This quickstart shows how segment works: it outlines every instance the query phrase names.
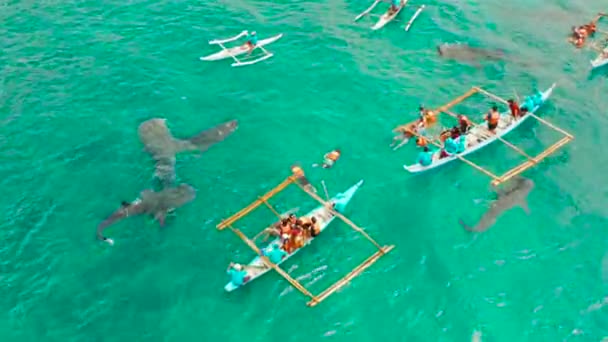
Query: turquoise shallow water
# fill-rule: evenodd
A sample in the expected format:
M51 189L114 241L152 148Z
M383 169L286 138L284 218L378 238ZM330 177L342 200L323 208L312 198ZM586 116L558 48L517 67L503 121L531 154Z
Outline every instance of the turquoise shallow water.
M369 18L353 24L352 19L370 4L366 1L325 1L103 2L22 1L2 3L0 37L4 51L0 56L0 183L2 187L0 228L0 340L5 341L268 341L334 340L345 341L469 341L474 330L482 330L484 341L598 341L608 334L606 308L596 304L606 296L608 271L602 270L602 259L607 250L605 170L608 160L601 147L608 139L606 71L589 74L590 51L575 52L564 40L570 26L593 17L601 2L565 1L461 1L431 2L407 35L396 22L373 34ZM215 225L281 181L292 163L312 164L334 146L343 149L343 159L331 170L308 169L309 178L317 184L323 179L333 194L365 178L365 183L346 213L380 242L397 247L333 297L313 309L305 307L305 299L274 273L232 294L224 293L225 268L230 261L246 262L254 255L231 232L217 232ZM487 234L469 235L457 223L459 217L472 223L483 213L488 197L488 179L459 161L432 173L413 177L400 167L415 156L405 149L393 153L388 147L393 126L414 119L419 103L435 108L477 84L504 96L527 93L557 81L559 85L549 103L538 113L577 136L571 144L525 174L537 183L530 197L531 216L518 209L507 212ZM197 188L197 199L169 217L165 230L150 218L133 217L106 230L117 242L111 248L94 240L95 226L127 199L152 186L153 163L136 137L138 124L152 117L165 117L175 136L184 137L234 117L241 122L237 133L201 156L185 154L178 157L178 179ZM373 247L342 224L337 224L284 267L317 294L373 252ZM198 58L215 51L206 41L231 36L244 29L257 30L262 37L284 32L284 38L268 47L276 56L262 64L232 69L229 62L202 63ZM507 62L486 63L480 68L437 58L434 45L452 40L507 50ZM518 145L536 153L558 138L547 128L530 121L508 137ZM470 158L498 172L514 166L520 159L505 147L496 144ZM280 210L314 208L314 203L291 189L273 201ZM242 229L252 235L273 217L267 213L258 213L242 222Z

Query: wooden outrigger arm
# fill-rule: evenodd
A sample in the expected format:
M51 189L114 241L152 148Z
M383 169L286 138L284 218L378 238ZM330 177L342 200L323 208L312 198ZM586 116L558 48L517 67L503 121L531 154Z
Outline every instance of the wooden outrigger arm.
M265 194L249 205L227 219L223 221L215 227L219 230L223 230L255 209L260 205L264 203L269 199L277 194L283 190L292 183L294 182L294 177L290 176L277 186Z

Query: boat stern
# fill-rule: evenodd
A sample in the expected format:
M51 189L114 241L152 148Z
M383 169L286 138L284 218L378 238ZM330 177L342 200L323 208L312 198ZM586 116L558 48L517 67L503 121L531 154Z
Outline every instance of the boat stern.
M352 186L344 192L340 193L333 198L332 201L335 205L335 209L339 212L343 212L355 194L365 181L361 180L359 182Z

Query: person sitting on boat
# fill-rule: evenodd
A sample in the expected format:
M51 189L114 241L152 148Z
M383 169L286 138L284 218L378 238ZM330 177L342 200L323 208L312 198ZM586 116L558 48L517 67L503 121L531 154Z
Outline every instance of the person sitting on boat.
M314 167L322 166L324 168L331 168L334 164L340 157L341 153L340 149L336 149L334 150L329 152L324 155L324 161L322 165L317 164L313 164L313 168Z
M388 12L389 15L391 15L396 12L397 12L401 4L401 0L391 0L391 6Z
M313 216L311 219L311 237L313 237L313 238L319 235L321 231L320 228L319 224L317 221L316 217Z
M240 286L242 285L250 279L243 267L243 266L237 263L231 262L227 270L227 274L230 275L231 281L235 286Z
M281 222L280 230L280 234L290 234L291 230L291 225L292 225L289 219L283 219Z
M445 140L444 145L445 152L446 152L451 155L452 154L457 153L458 149L458 146L455 140L450 136Z
M430 150L428 146L425 146L418 156L417 161L420 165L424 166L428 166L432 164L433 158L433 151Z
M498 108L495 104L487 115L485 119L488 123L488 130L491 132L495 132L493 131L497 128L500 118L500 113L498 112Z
M249 53L250 53L256 48L258 43L258 39L257 35L255 31L254 31L250 33L247 33L247 39L248 39L245 44L246 44L249 49Z
M458 140L457 142L458 146L457 151L458 154L464 152L466 148L466 144L467 136L465 135L461 135Z
M513 99L509 99L508 101L508 105L512 115L515 119L519 118L521 116L521 112L519 104L514 100Z
M418 137L416 141L416 145L419 147L424 147L428 145L428 143L427 139L421 136L419 137Z
M458 117L459 127L461 134L466 134L470 128L472 124L471 122L465 115L459 114Z
M430 127L437 122L437 118L434 112L430 110L424 110L423 120L424 126L425 127Z
M273 264L279 264L288 254L286 251L282 250L278 244L274 243L270 246L269 250L264 249L262 250L262 254L267 257Z

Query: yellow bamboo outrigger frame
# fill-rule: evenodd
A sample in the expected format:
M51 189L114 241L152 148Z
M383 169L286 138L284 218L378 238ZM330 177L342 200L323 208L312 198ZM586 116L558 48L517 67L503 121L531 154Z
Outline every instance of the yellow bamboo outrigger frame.
M314 295L310 292L300 283L288 274L277 265L272 263L267 257L261 255L261 258L266 265L272 268L289 282L294 287L305 295L312 299L306 304L310 307L315 306L348 283L352 279L359 275L381 257L391 251L396 246L392 245L381 246L362 229L340 213L332 209L330 205L315 193L308 190L297 181L300 176L291 175L277 186L235 214L219 223L216 228L220 230L227 228L231 230L245 242L256 254L260 255L260 250L253 241L238 229L233 227L234 223L254 210L262 204L266 205L277 217L281 218L280 214L276 211L268 201L272 197L281 192L291 184L295 184L308 195L331 211L335 217L339 218L354 230L360 233L379 250L338 281L326 289L318 295Z
M534 157L531 156L518 147L498 135L497 139L527 159L528 160L509 170L500 176L497 175L458 154L453 155L462 161L468 164L477 170L492 178L491 185L496 186L505 182L531 168L539 163L544 159L574 139L573 135L528 111L525 116L531 116L541 123L563 135L561 139ZM509 104L506 100L479 87L472 87L469 91L446 104L432 111L436 114L441 113L457 118L458 114L451 112L450 108L462 102L466 99L476 94L481 94L504 104ZM418 121L414 121L407 124L401 125L395 128L393 132L406 132L414 136L425 139L434 145L440 148L444 147L442 142L436 138L423 137L409 128ZM479 126L479 123L472 123L472 126ZM489 132L487 134L494 134Z

